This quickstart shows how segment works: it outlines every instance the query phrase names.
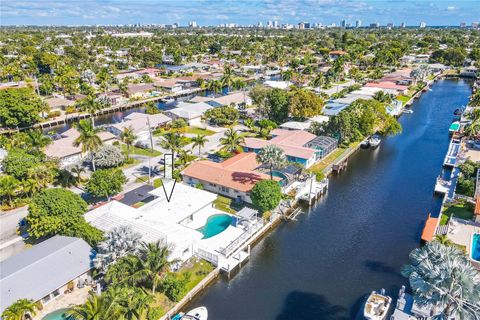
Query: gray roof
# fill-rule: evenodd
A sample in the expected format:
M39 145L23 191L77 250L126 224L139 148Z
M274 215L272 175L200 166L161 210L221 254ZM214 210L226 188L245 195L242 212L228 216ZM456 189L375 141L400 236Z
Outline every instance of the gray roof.
M36 301L44 297L55 290L88 271L92 268L92 258L95 252L92 249L83 239L63 236L55 236L40 243L27 250L20 253L4 261L0 262L0 314L6 308L19 299L31 299Z

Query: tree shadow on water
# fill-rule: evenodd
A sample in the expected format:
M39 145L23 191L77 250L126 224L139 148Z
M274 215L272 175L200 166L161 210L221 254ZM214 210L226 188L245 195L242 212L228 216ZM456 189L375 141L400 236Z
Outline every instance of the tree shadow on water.
M391 275L397 277L403 281L406 279L401 275L400 270L399 270L384 263L385 262L370 260L364 260L364 265L372 271L375 272L383 273Z
M276 320L308 320L312 319L321 320L338 320L349 319L347 309L341 306L332 304L322 295L308 292L292 291L286 297L281 314L276 317Z

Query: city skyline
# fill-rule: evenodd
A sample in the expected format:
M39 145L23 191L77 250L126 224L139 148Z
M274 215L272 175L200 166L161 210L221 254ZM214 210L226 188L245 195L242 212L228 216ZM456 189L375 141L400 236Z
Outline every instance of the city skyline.
M409 26L417 26L423 21L429 26L458 26L463 22L469 25L479 19L475 13L480 11L480 1L383 1L367 0L361 1L335 0L274 0L254 1L242 0L233 2L220 0L214 1L167 1L144 0L140 1L126 0L75 0L68 3L56 0L48 0L41 3L32 1L12 1L1 3L1 25L116 25L139 24L169 24L178 23L182 26L187 26L190 21L194 21L200 26L214 26L222 24L255 25L260 21L265 25L269 21L277 21L281 24L296 24L302 21L327 25L334 23L338 25L344 20L354 26L358 19L366 26L373 22L382 25L392 23L397 26L404 22Z

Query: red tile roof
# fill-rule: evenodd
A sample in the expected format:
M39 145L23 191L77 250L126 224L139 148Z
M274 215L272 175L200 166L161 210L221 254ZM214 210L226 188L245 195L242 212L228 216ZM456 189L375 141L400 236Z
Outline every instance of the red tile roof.
M217 163L207 160L194 162L184 169L182 173L185 176L230 188L236 190L244 192L249 192L258 181L269 179L269 175L253 171L255 169L260 165L256 160L256 153L241 153L221 163ZM274 177L278 182L281 178Z
M477 197L476 199L474 213L476 215L480 215L480 197Z
M401 91L408 89L408 86L401 85L397 85L396 83L389 81L384 81L380 82L370 82L365 85L367 87L375 87L383 89L393 89Z
M429 213L429 215L428 218L425 224L425 226L422 232L421 239L428 242L428 241L432 241L435 235L436 229L438 222L438 218L432 218Z

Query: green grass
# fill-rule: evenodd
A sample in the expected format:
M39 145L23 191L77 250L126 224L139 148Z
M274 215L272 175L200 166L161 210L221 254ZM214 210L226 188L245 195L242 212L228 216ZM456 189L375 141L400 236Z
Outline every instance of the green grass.
M474 214L473 210L472 205L464 202L460 202L460 203L455 204L448 207L443 211L441 216L440 225L445 225L448 223L449 219L453 213L454 217L466 220L470 220L472 219Z
M216 209L224 211L228 213L235 213L236 211L231 207L232 199L218 195L216 200L215 200L213 204Z
M186 130L186 133L190 134L201 135L209 136L214 134L215 132L211 130L201 128L192 126L188 126Z
M347 150L347 148L340 147L335 150L326 157L324 158L319 162L310 167L308 170L309 171L315 174L323 174L323 172L327 166L331 164Z
M154 188L157 188L162 186L163 184L162 180L160 179L162 178L158 178L154 180L153 183Z
M122 169L126 169L133 166L138 164L139 162L140 164L140 160L132 158L130 158L129 161L124 163L120 168Z
M412 97L408 96L401 95L397 97L397 100L401 101L404 106L411 98Z
M131 146L130 149L130 155L136 155L152 157L159 156L162 154L160 151L155 150L151 151L151 149L146 149L140 148L133 146ZM127 146L124 144L121 145L121 149L126 155L127 150Z

